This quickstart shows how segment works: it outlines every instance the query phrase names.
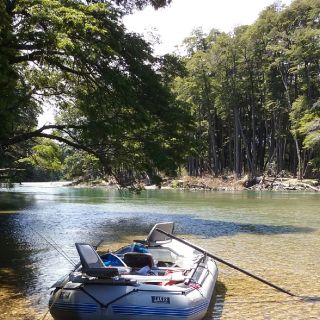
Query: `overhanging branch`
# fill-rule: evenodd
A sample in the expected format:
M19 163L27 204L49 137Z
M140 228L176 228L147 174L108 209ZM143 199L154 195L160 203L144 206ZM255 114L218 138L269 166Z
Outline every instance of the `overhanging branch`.
M40 128L36 130L29 132L22 133L15 136L4 141L0 141L0 146L5 147L19 143L33 138L40 137L42 136L43 132L43 131L50 130L50 129L62 131L62 130L71 129L83 129L84 127L85 126L75 125L45 125Z
M10 64L23 63L21 62L35 61L39 59L39 58L46 57L50 55L64 55L64 53L60 51L54 50L37 50L23 55L12 57L8 60ZM45 60L49 60L53 61L52 59L47 59Z
M100 152L95 148L91 148L88 146L80 143L74 140L70 140L64 137L60 136L50 133L45 133L44 131L52 129L61 131L66 132L71 129L82 129L86 126L76 125L45 125L40 128L31 132L27 132L13 137L4 141L0 142L0 148L3 148L29 140L35 138L46 138L60 142L70 146L76 149L85 151L95 156L99 159L105 170L107 174L111 174L111 167L109 162L104 152ZM71 139L73 137L70 135Z
M112 169L108 160L104 154L99 152L84 145L67 139L62 137L56 136L52 134L43 133L39 133L39 137L47 138L49 139L58 141L66 144L76 149L85 151L97 157L104 168L107 174L112 174Z

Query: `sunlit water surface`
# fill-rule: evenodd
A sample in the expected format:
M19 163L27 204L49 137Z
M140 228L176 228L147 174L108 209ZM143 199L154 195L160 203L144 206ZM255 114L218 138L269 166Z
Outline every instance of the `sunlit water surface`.
M88 242L94 245L103 239L105 248L114 248L130 239L144 237L155 223L163 221L176 221L176 234L194 242L214 254L299 295L317 297L313 300L304 301L286 295L219 263L219 278L216 295L205 319L320 319L320 193L242 192L199 192L163 190L144 191L140 196L101 189L67 188L48 184L23 184L11 190L0 189L0 319L41 319L46 312L50 285L73 267L47 241L54 242L76 262L77 258L74 242Z

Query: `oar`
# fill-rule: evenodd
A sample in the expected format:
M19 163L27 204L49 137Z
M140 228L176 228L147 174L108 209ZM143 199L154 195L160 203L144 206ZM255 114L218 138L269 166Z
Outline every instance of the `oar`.
M302 298L300 299L311 301L320 301L320 297L307 297L294 294L289 291L274 284L269 281L266 280L243 269L212 254L208 252L200 247L193 244L183 239L177 237L160 229L157 228L156 230L161 233L186 245L191 247L204 254L224 264L257 280L273 288L290 296L295 297Z
M97 244L93 246L96 251L98 248L104 241L102 238L99 242L98 244L97 242Z

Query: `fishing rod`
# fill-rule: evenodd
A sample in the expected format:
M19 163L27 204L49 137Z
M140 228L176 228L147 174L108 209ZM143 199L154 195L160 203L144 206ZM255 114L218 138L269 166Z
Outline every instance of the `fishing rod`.
M67 253L60 247L58 245L51 237L50 240L50 241L43 235L39 232L30 226L29 226L31 230L44 240L51 246L59 253L70 263L74 266L74 270L80 266L80 262L76 264L72 259L68 257ZM40 319L41 320L45 320L51 309L59 297L58 295L53 301L51 305L46 312ZM100 240L94 247L96 251L101 244L105 240ZM64 286L61 288L64 288L65 284Z
M33 228L34 227L29 226L30 229L46 242L52 247L61 255L70 263L75 267L79 266L78 265L78 263L75 263L68 255L63 249L63 248L58 245L52 238L48 237L46 237L38 231ZM97 244L93 246L96 251L103 242L104 241L102 238ZM49 240L50 238L50 242Z
M32 229L34 233L35 233L47 243L52 247L62 256L70 263L75 267L77 265L67 254L56 242L55 244L55 241L51 239L51 242L43 235L39 232L30 226L30 229Z
M43 235L39 232L30 226L29 226L31 230L35 233L42 239L52 247L62 256L70 263L73 265L74 269L75 270L79 264L76 264L66 253L61 247L59 247L57 243L52 239L51 240L50 238L51 242ZM41 318L38 319L40 320L45 320L51 309L58 297L58 295L55 300L54 300L52 304Z
M272 283L271 282L264 279L235 265L220 258L212 254L205 250L200 247L193 244L188 241L181 238L177 237L158 228L156 230L161 233L188 246L214 259L215 260L220 262L232 268L265 284L281 292L293 297L296 297L305 301L312 301L310 302L320 301L320 297L314 296L315 297L309 296L301 296L293 293Z

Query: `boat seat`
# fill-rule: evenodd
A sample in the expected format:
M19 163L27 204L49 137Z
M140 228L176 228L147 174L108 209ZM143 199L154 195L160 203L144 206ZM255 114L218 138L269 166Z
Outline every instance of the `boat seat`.
M155 225L149 233L146 240L149 246L156 246L167 243L171 242L172 240L171 238L157 231L157 229L163 230L164 231L170 234L172 234L174 230L174 223L172 222L163 222Z
M76 248L78 252L83 269L100 268L105 268L105 266L102 260L94 248L90 245L86 243L75 243Z
M82 267L82 271L89 276L104 279L111 278L119 275L120 274L126 274L130 272L130 268L125 265L112 267L106 267L103 261L97 253L95 249L91 245L84 243L76 243L76 248L79 254Z
M148 253L130 252L124 254L124 258L123 259L125 264L130 267L135 268L141 268L147 266L149 266L151 269L154 265L154 261L152 255Z

